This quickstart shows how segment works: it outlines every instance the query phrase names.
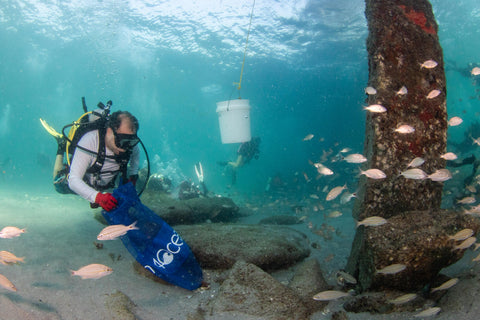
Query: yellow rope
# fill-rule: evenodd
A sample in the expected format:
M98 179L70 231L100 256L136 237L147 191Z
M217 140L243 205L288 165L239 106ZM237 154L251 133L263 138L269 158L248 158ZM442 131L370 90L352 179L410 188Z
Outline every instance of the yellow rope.
M233 84L238 84L238 85L237 89L240 90L241 89L241 85L243 74L247 49L249 36L251 28L251 26L253 15L254 8L255 4L255 0L253 2L253 4L250 19L248 31L246 41L243 59L240 76L239 82Z

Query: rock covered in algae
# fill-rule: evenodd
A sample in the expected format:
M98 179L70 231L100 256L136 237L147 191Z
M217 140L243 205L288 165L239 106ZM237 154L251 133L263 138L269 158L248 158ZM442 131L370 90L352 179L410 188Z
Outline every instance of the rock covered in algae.
M323 309L329 302L322 302L311 299L313 296L318 293L329 289L329 286L324 277L319 262L315 259L308 259L300 264L297 268L293 277L288 286L296 292L310 313L312 313Z
M232 314L241 316L245 314L245 319L270 319L281 320L308 319L308 310L296 293L296 292L280 283L267 273L256 266L242 261L238 261L231 270L229 276L222 284L216 297L209 304L210 313L218 318L227 318Z
M275 270L289 267L309 256L310 250L306 235L289 227L272 225L256 225L222 224L217 223L188 226L176 226L176 230L189 246L202 267L214 269L229 269L240 259L256 265L265 270Z
M203 223L208 220L214 222L230 222L238 220L242 215L238 207L231 199L226 197L196 198L185 200L172 199L169 195L158 193L147 192L142 197L142 203L148 207L162 218L164 221L173 226L175 225Z
M357 276L360 291L368 289L374 290L393 289L404 291L420 290L439 274L441 269L450 265L461 259L466 250L453 250L458 243L449 238L459 231L468 228L473 230L476 235L480 229L480 222L474 217L463 213L444 210L436 211L411 211L389 218L386 224L376 227L360 227L355 237L352 252L356 252L358 256L351 255L347 267L347 272ZM381 274L376 271L392 264L401 264L406 266L405 270L392 274Z

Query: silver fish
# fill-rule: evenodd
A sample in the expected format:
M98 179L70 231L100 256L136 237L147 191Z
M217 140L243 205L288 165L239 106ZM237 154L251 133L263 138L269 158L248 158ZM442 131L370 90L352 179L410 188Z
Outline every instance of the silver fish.
M0 275L0 286L10 291L16 292L17 290L17 289L11 281L1 274Z
M342 285L349 284L357 284L357 280L351 275L350 274L343 271L337 271L336 275L337 281L338 284L344 286Z
M108 226L101 230L97 237L97 240L114 240L121 236L125 235L128 231L133 230L137 230L140 228L136 227L136 220L135 222L128 226L123 225L121 224Z
M414 169L409 169L402 172L399 174L401 175L408 179L421 180L427 178L427 174L422 170L417 168L412 168Z
M454 235L449 237L450 240L461 241L471 237L474 233L475 232L471 229L467 228L458 232Z
M447 153L441 155L440 158L442 158L446 160L456 160L458 158L457 155L451 152L447 152Z
M6 226L8 227L4 227L0 232L0 238L12 238L20 236L21 234L26 232L26 228L22 229L16 227L10 226Z
M476 201L475 197L467 196L469 197L465 197L459 200L457 200L457 203L462 204L472 204L476 202Z
M100 264L91 264L86 266L85 266L76 271L72 270L71 271L71 275L79 276L83 279L98 279L107 275L111 274L113 271L113 269L107 266Z
M358 221L356 224L357 227L364 225L365 227L374 226L379 226L384 224L387 223L387 220L382 217L376 216L372 216L367 218L366 218L361 221Z
M456 284L458 283L459 279L457 278L453 278L445 282L439 286L438 287L432 288L431 293L436 292L434 291L446 290L452 287Z
M374 88L370 86L367 86L365 89L365 93L369 95L373 95L377 94L377 90Z
M480 205L476 205L478 206L474 206L469 209L464 210L465 214L471 214L476 215L480 214Z
M406 124L402 125L401 125L394 130L395 132L403 134L413 133L415 130L416 129L411 126Z
M330 212L328 216L330 218L336 218L342 216L342 212L341 212L337 210Z
M407 303L414 300L416 297L417 299L417 294L411 293L407 294L405 294L394 299L387 301L390 303L398 305Z
M363 108L365 109L363 110L371 111L369 112L376 113L382 113L387 111L387 109L381 105L377 104L373 104Z
M322 175L333 175L334 173L333 171L322 164L320 163L316 163L313 165L317 168L317 172Z
M439 64L436 61L432 60L428 60L424 62L421 65L421 69L423 68L430 69L434 68Z
M395 274L400 272L406 269L406 265L402 264L393 264L376 271L376 273L383 274Z
M426 98L428 99L432 99L435 98L440 95L441 91L436 89L435 89L431 91L430 91Z
M338 186L334 188L328 193L326 197L326 201L330 201L335 199L336 198L347 188L346 184L342 185L344 186Z
M417 157L415 158L409 163L407 167L411 167L414 168L419 166L423 164L425 161L424 159L420 157Z
M10 264L21 262L24 262L24 257L18 258L20 257L17 257L13 254L7 251L0 251L0 263L5 265Z
M404 86L403 86L397 91L396 95L404 95L408 93L408 91L406 87Z
M432 181L441 182L448 180L452 178L452 176L451 172L447 169L438 169L433 173L427 176L429 177L426 177L432 180Z
M328 291L323 291L317 294L313 297L314 300L323 301L328 301L335 300L340 298L349 296L350 294L346 292L333 290L326 290Z
M474 67L471 71L471 75L475 76L480 75L480 68L478 67Z
M367 161L367 158L361 154L350 154L343 158L343 160L349 163L363 163Z
M428 317L433 316L437 314L441 311L441 308L439 307L432 307L427 309L426 309L417 314L416 314L413 316L419 318L424 317Z
M312 139L314 136L313 134L308 134L301 140L306 141L308 141Z
M473 236L466 239L461 243L458 245L454 247L452 251L457 250L461 250L469 248L472 245L476 242L477 238Z
M457 116L455 116L451 118L448 121L448 125L451 126L456 126L460 125L463 121L464 120Z
M379 169L369 169L365 171L361 170L360 171L361 176L362 174L372 179L381 179L386 178L386 174L382 171Z
M343 204L345 204L349 202L352 198L356 198L357 196L357 194L356 193L352 193L346 192L347 193L343 193L340 199L340 203Z

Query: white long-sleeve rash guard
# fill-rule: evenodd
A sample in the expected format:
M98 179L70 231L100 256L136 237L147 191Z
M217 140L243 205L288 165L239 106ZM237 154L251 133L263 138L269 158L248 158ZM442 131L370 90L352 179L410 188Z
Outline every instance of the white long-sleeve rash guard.
M70 189L85 199L94 204L96 196L99 192L86 183L83 179L84 178L92 185L94 185L95 175L86 172L95 162L97 158L98 147L99 143L99 133L97 129L86 133L79 141L78 145L93 152L88 152L79 148L76 148L70 168L68 179L68 184ZM116 176L116 172L120 166L113 158L106 157L102 168L100 172L99 181L97 181L97 185L105 186L109 184L112 179ZM135 175L138 173L139 161L139 148L137 144L133 149L130 158L130 164L128 168L128 176ZM106 148L106 156L113 156L114 154L110 149Z

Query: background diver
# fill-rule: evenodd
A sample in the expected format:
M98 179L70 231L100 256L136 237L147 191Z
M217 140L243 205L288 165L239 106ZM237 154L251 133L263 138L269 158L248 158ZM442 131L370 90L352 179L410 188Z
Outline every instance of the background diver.
M64 164L64 154L66 153L67 141L63 135L57 132L41 119L42 123L49 133L56 138L58 145L57 154L53 171L54 185L57 192L64 194L74 193L79 195L90 202L93 209L100 206L108 212L117 206L117 201L111 193L105 191L114 187L117 176L121 173L123 181L135 183L138 176L139 158L139 149L138 144L140 140L137 135L139 124L137 119L130 113L126 111L116 111L109 116L108 121L101 122L98 128L85 132L78 142L70 162L70 166Z
M217 162L218 164L223 166L227 166L231 169L232 179L232 185L236 184L236 170L241 167L250 162L253 158L258 159L260 151L259 146L261 141L260 137L253 137L250 141L244 142L240 145L237 151L237 157L236 161L230 161L226 162L222 161Z

